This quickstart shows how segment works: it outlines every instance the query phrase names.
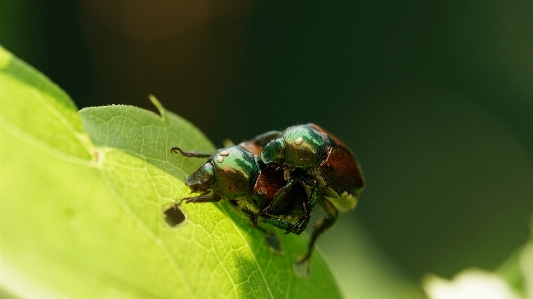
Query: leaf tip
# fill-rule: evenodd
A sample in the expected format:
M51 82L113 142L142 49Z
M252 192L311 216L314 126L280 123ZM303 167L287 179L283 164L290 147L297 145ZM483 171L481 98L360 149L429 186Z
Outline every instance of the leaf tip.
M150 94L149 96L148 96L153 105L156 107L159 112L160 116L164 119L166 119L166 114L165 116L166 111L162 104L159 101L155 96Z

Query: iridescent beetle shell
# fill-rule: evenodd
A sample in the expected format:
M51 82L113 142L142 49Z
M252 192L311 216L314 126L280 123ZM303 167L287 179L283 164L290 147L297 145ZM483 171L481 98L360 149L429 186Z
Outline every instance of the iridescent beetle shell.
M289 127L263 147L260 157L264 163L275 165L286 170L286 176L292 176L305 181L316 180L322 194L328 198L337 208L342 211L354 208L357 202L357 197L364 187L364 181L361 169L354 155L344 142L331 133L316 124L308 124Z
M233 146L217 150L213 156L202 166L196 171L187 177L185 181L192 191L197 192L204 192L212 189L213 194L221 197L232 198L247 195L250 191L251 186L258 176L259 170L255 156L250 152L239 146Z

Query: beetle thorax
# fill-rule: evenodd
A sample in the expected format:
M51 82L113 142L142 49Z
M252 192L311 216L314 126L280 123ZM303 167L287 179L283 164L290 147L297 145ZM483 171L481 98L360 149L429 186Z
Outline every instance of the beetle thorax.
M216 181L212 192L222 197L234 198L240 196L247 195L250 191L251 186L256 179L258 174L258 166L254 157L253 154L237 146L233 146L225 149L220 150L212 157L212 161L215 171L214 170Z

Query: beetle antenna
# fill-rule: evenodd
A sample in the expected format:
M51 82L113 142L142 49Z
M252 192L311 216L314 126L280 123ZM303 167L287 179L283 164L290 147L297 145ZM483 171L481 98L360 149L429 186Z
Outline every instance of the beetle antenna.
M184 151L177 147L172 147L170 151L173 153L179 153L187 157L204 158L208 158L213 154L201 152L188 151Z

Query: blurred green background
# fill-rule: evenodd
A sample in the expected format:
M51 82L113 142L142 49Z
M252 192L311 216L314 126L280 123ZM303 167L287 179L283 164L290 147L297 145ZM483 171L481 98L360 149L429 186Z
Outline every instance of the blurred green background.
M315 122L333 132L351 146L362 164L368 185L356 210L342 215L340 225L320 239L319 245L339 276L357 275L357 263L351 268L345 264L358 258L357 240L363 240L378 259L385 259L415 282L428 271L448 277L470 265L492 270L528 239L530 218L533 207L533 1L440 1L434 2L358 1L347 2L215 1L102 1L0 0L0 44L48 76L69 94L79 107L113 104L130 104L154 110L146 96L153 93L169 109L193 122L218 146L225 137L238 142L269 130L282 129L293 124Z

